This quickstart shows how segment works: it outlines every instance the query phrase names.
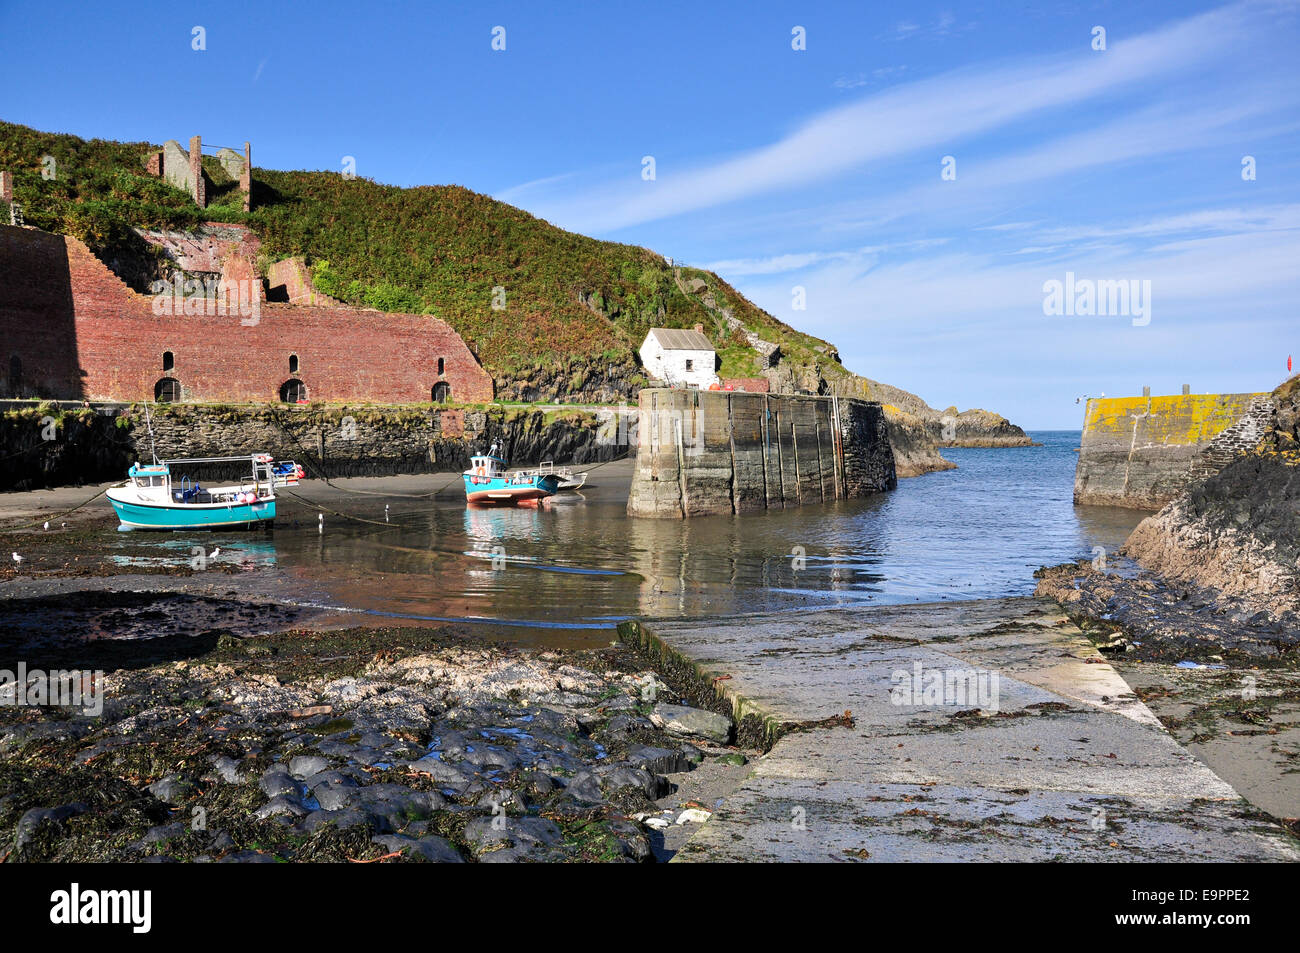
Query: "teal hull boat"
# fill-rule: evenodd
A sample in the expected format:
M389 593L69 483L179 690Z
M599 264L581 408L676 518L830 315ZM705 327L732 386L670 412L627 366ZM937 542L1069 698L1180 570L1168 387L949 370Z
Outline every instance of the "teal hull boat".
M539 471L523 471L507 472L506 460L496 455L497 447L494 443L489 453L471 456L471 469L462 472L468 504L476 506L537 506L556 492L560 483L560 477L553 473L543 473Z
M180 506L134 503L109 498L122 525L132 529L156 529L163 530L237 528L274 520L276 513L276 501L272 499L240 504L226 503Z
M109 488L106 494L124 529L161 530L202 530L239 528L272 523L276 514L275 488L296 485L304 474L302 468L291 461L276 463L269 454L258 454L247 457L193 458L132 465L126 481ZM178 486L173 480L173 467L239 463L251 463L251 477L235 484L206 488L186 475Z

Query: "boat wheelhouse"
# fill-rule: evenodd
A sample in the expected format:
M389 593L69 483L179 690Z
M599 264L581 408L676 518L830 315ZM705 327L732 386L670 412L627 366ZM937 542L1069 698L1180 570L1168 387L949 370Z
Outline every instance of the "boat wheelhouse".
M133 529L180 530L250 527L271 522L276 514L275 488L297 485L305 473L294 461L275 461L269 453L248 456L188 458L134 464L129 470L127 480L108 489L106 493L123 527ZM177 483L176 472L208 466L229 466L242 463L250 464L250 476L237 482L207 488L185 472Z

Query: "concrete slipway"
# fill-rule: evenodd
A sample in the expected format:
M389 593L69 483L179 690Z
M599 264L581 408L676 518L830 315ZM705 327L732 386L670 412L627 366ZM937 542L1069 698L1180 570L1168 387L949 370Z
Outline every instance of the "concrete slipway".
M792 726L677 856L677 861L1300 861L1300 846L1179 745L1055 604L1025 598L756 616L712 621L629 623L623 632L691 666L730 700L738 719L758 715L773 733ZM998 673L997 715L951 693L944 704L894 704L890 691L911 684L919 661L922 673ZM853 725L819 723L850 710Z

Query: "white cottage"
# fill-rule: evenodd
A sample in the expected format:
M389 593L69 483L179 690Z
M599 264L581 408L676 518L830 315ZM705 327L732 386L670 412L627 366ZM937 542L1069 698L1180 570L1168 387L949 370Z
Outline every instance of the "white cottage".
M712 344L704 334L700 324L693 330L651 328L639 351L645 369L652 379L671 387L693 387L705 389L719 382L715 372L715 352Z

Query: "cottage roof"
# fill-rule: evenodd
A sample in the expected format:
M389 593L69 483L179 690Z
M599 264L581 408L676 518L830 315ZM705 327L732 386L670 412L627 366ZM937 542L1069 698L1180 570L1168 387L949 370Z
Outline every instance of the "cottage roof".
M714 350L713 345L703 333L694 330L659 328L651 328L648 334L654 336L658 341L661 347L666 350Z

